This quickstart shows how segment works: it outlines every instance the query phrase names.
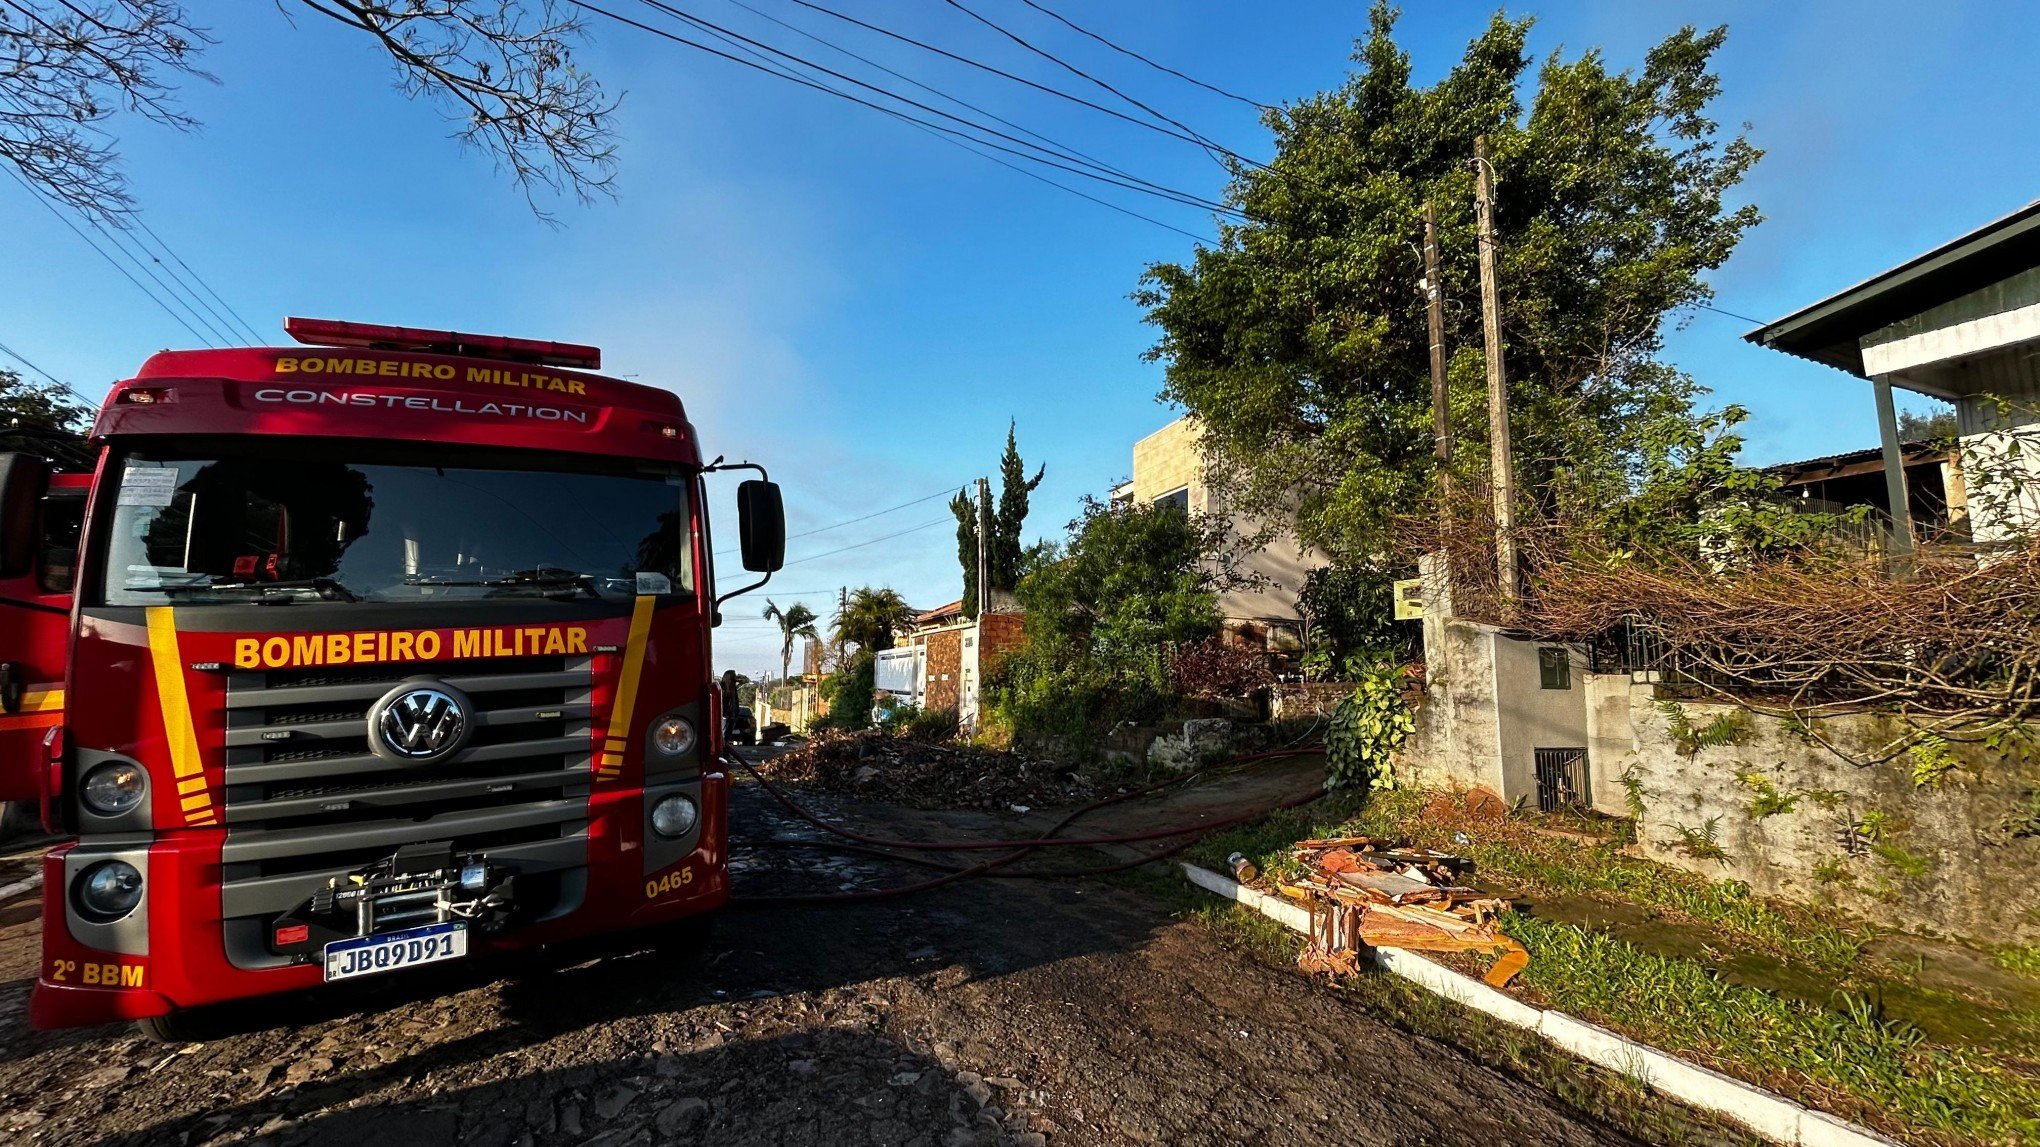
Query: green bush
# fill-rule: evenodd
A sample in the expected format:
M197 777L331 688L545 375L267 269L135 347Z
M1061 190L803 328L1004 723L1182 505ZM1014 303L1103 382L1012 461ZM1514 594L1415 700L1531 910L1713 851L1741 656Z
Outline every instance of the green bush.
M825 677L818 687L819 694L830 703L829 712L813 724L815 728L851 731L869 728L875 697L875 659L868 653L860 652L841 668Z
M1092 738L1123 722L1147 723L1173 713L1180 706L1170 687L1166 650L1211 636L1219 627L1214 578L1203 560L1219 544L1214 525L1166 504L1118 509L1090 501L1060 555L1023 576L1016 594L1026 612L1024 648L1007 658L985 682L983 696L988 721L1023 742Z
M1306 672L1322 680L1349 670L1354 657L1366 662L1411 659L1419 653L1420 631L1416 625L1393 620L1393 583L1399 577L1413 576L1415 571L1378 566L1371 563L1343 562L1309 571L1300 595L1298 608L1310 625L1311 654L1306 658Z
M955 709L923 709L907 703L888 709L878 723L878 727L887 734L925 742L940 742L952 739L958 731L958 715Z
M1340 703L1331 720L1326 736L1327 787L1351 787L1380 792L1395 787L1391 760L1415 726L1414 715L1402 694L1403 676L1398 667L1378 665L1359 675L1355 694Z

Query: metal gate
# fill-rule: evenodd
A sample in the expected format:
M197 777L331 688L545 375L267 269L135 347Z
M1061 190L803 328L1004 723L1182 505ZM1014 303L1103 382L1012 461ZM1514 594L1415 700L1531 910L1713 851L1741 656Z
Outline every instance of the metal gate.
M1534 752L1535 771L1540 810L1549 812L1564 808L1584 809L1591 806L1590 776L1586 748L1536 748Z

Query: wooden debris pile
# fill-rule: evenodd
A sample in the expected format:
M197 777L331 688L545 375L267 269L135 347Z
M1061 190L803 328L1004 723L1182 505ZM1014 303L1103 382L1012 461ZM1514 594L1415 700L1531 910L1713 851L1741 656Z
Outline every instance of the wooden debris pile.
M1472 863L1458 856L1370 837L1299 841L1294 852L1305 873L1297 884L1277 883L1283 894L1309 905L1312 915L1312 939L1299 961L1306 970L1342 974L1356 973L1362 947L1384 947L1422 951L1502 953L1484 978L1490 986L1501 987L1528 964L1528 954L1519 943L1502 933L1495 924L1509 902L1458 883Z

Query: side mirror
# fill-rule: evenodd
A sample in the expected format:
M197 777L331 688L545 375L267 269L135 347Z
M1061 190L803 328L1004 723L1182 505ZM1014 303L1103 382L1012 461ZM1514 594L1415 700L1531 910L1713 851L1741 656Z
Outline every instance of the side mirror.
M40 502L48 487L49 467L43 458L23 453L0 453L0 577L22 577L32 570L40 540L39 513Z
M783 567L786 540L782 497L778 484L765 480L749 480L740 484L737 495L742 560L745 570L769 574Z

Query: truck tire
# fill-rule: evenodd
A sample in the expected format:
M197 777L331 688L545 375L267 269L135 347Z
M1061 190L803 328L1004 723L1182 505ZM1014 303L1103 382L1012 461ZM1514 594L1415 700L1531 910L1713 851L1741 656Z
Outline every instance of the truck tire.
M0 843L22 837L39 836L43 834L39 810L33 802L20 801L16 802L0 802Z
M180 1044L200 1041L203 1037L189 1021L189 1014L180 1012L161 1017L144 1018L136 1021L137 1030L146 1039L157 1044Z

